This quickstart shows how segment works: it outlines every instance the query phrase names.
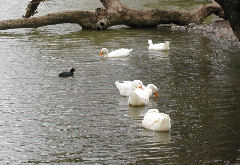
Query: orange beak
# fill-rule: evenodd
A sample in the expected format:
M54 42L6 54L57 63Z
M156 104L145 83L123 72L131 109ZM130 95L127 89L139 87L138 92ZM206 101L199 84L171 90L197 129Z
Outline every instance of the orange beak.
M139 88L143 90L142 84Z
M103 52L100 52L100 56L103 56Z
M158 97L159 95L158 91L157 93L156 91L155 96Z

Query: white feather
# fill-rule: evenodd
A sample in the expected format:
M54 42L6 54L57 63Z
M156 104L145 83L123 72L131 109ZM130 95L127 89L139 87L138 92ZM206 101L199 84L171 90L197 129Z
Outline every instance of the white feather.
M121 81L123 82L116 81L115 84L117 88L118 89L121 96L125 96L129 97L130 95L135 89L141 87L139 86L143 86L143 85L142 81L138 80L133 80L135 81Z
M151 94L155 93L157 97L158 95L158 89L155 85L151 84L148 84L147 87L143 88L144 89L137 88L133 91L129 97L128 102L129 105L132 106L141 106L148 105L149 102L149 98L153 95Z
M129 49L123 48L113 51L109 53L108 49L104 48L102 48L101 51L100 55L103 55L105 57L125 57L130 55L130 52L134 49Z
M170 49L169 44L171 43L167 41L164 43L153 44L152 40L148 40L148 46L149 44L148 49L151 50L156 50L165 51L169 51Z
M155 131L169 131L171 127L171 122L170 124L171 119L170 119L169 115L162 113L158 113L160 112L156 109L151 109L145 114L144 118L142 122L142 126L147 129Z

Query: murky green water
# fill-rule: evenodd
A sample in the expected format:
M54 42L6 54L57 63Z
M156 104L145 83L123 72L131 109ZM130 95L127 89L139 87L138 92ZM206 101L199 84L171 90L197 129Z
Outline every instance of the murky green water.
M1 76L0 87L0 164L229 164L240 163L240 109L240 69L239 50L212 45L210 40L195 34L140 29L116 28L100 32L79 30L79 26L68 24L31 29L27 29L0 31L0 70ZM160 95L158 99L151 98L149 106L134 108L127 105L127 98L121 97L114 85L115 80L133 80L140 79L146 84L152 83L158 86L160 90ZM172 120L172 130L168 133L153 132L142 128L141 122L145 113L149 108L157 108L162 112L169 114ZM58 2L54 1L46 1L39 10L43 13L66 9L93 9L101 4L97 1L66 1L62 0ZM24 13L25 7L19 0L14 0L5 4L5 8L1 7L0 15L1 19L10 18L16 18ZM119 59L103 59L99 57L101 47L106 47L112 50L123 47L135 49L130 57ZM146 45L148 39L155 41L171 41L171 49L169 53L164 53L148 51ZM75 77L64 79L57 77L58 73L73 67L76 69ZM135 5L144 7L159 2L153 0L151 2L143 1ZM8 16L5 10L13 6L18 7ZM133 5L133 1L128 1Z

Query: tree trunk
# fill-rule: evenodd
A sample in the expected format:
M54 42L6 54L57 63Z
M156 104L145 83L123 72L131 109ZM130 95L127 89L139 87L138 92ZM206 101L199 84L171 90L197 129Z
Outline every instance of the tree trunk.
M105 29L111 26L116 25L125 25L133 27L156 27L160 24L168 24L187 25L191 23L195 23L198 24L202 23L205 18L212 14L219 14L222 10L220 6L216 3L210 4L205 6L201 6L198 10L191 12L187 11L173 10L162 10L158 9L146 10L139 10L131 9L121 3L117 0L100 0L103 5L103 8L98 8L94 11L70 11L60 12L48 14L44 16L28 18L23 18L12 20L8 20L0 21L0 30L10 29L17 28L35 28L48 25L67 23L76 23L80 25L84 29L99 29L97 30ZM30 14L25 13L25 17L31 16L35 13L36 9L29 7ZM37 5L43 0L32 0L39 2Z
M226 18L229 22L233 31L240 42L240 0L215 0L222 8L224 12Z

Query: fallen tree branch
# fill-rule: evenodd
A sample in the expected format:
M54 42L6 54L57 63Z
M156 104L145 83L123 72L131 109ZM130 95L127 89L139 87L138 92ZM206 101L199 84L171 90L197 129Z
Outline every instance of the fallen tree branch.
M24 16L22 17L27 18L28 18L32 16L38 12L36 11L38 6L40 3L40 2L44 2L46 0L32 0L28 5L26 9L26 12Z
M10 29L17 28L35 28L43 26L58 24L67 23L76 23L80 25L84 29L95 29L99 30L107 28L114 25L122 25L122 24L133 27L156 27L160 24L168 24L187 25L191 23L199 24L208 16L214 13L220 13L222 10L220 6L215 3L200 7L198 10L191 12L187 11L175 10L162 10L158 9L146 10L139 10L131 9L121 3L117 0L100 0L104 7L99 8L94 11L68 11L48 14L44 16L28 18L24 18L12 20L8 20L0 21L0 30ZM39 2L37 5L44 0L35 0ZM32 15L33 10L31 10L30 15Z

